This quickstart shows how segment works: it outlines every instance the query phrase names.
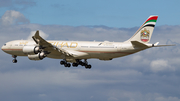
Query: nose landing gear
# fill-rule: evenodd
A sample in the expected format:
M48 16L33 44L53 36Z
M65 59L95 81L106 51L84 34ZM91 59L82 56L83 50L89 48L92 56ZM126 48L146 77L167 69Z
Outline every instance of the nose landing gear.
M14 58L12 61L13 63L17 63L17 59L16 58L17 56L16 55L12 55L13 59Z

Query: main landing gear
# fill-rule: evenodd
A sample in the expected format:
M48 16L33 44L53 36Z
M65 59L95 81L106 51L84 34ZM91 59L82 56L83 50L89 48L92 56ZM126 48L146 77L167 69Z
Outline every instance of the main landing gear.
M13 59L14 58L12 61L13 63L17 63L17 59L16 58L17 56L16 55L12 55Z
M70 63L66 63L68 62L64 60L59 62L61 63L60 64L65 66L66 67L71 67L71 64Z
M86 59L85 59L83 63L82 61L77 59L76 62L77 63L72 63L73 68L74 67L77 67L78 65L85 66L86 69L91 69L92 66L89 64L88 63ZM61 62L60 60L60 64L65 66L66 67L71 67L71 64L66 61L67 60L62 60Z

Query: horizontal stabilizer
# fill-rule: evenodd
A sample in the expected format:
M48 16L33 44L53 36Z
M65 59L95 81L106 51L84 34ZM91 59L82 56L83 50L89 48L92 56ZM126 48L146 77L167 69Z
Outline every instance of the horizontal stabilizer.
M157 45L153 47L159 47L170 46L177 46L175 45Z
M133 46L141 48L148 48L148 46L147 45L142 43L138 41L132 41L130 42L134 45Z
M176 46L174 45L159 45L158 46L159 42L157 42L151 46L154 47L158 47L171 46Z

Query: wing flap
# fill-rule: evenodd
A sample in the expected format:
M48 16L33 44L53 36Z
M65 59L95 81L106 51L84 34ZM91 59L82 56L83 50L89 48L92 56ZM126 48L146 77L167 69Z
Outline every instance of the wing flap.
M65 50L73 56L73 57L78 58L76 57L80 58L78 57L84 57L88 55L88 53L82 52L71 50Z

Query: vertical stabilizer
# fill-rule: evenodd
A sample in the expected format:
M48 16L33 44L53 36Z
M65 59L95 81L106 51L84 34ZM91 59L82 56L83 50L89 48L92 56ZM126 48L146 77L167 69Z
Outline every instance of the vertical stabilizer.
M155 26L158 16L150 16L143 24L136 32L128 41L138 41L144 43L148 43L150 40Z

